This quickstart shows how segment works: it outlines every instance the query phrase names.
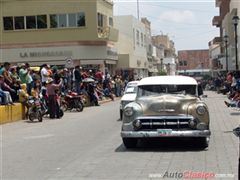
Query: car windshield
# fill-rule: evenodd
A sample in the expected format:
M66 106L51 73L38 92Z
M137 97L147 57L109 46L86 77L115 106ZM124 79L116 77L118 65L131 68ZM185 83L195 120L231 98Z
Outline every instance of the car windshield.
M138 97L145 96L149 96L163 94L178 94L187 95L185 94L192 95L196 95L196 85L145 85L141 86L138 86L138 91L137 95Z
M137 86L129 85L131 86L127 86L125 90L125 94L137 93Z

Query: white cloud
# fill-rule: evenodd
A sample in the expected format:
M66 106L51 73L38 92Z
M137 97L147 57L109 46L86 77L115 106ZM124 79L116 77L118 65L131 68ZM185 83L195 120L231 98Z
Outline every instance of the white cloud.
M196 18L193 12L188 10L182 11L174 10L170 10L172 11L167 11L162 13L159 17L159 20L162 21L170 21L180 23L188 23L195 22Z

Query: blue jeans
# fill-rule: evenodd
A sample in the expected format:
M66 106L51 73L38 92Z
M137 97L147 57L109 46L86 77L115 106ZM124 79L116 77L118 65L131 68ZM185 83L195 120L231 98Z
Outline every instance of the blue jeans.
M76 91L79 95L81 93L80 84L82 82L78 81L75 81L75 85Z
M27 92L30 96L31 95L31 91L34 85L34 84L33 80L32 82L27 84Z

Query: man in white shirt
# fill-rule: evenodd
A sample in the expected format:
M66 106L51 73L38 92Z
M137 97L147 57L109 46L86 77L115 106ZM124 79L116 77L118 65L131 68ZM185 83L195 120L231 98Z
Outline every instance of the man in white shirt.
M46 83L48 79L48 75L47 64L43 64L42 66L41 73L41 81L43 84L47 84Z

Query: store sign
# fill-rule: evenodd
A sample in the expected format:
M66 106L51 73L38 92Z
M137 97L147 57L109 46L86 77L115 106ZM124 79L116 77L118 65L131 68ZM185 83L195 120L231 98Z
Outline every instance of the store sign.
M32 58L47 57L65 57L72 56L72 51L44 51L46 52L42 51L44 52L20 52L19 56L22 58Z

